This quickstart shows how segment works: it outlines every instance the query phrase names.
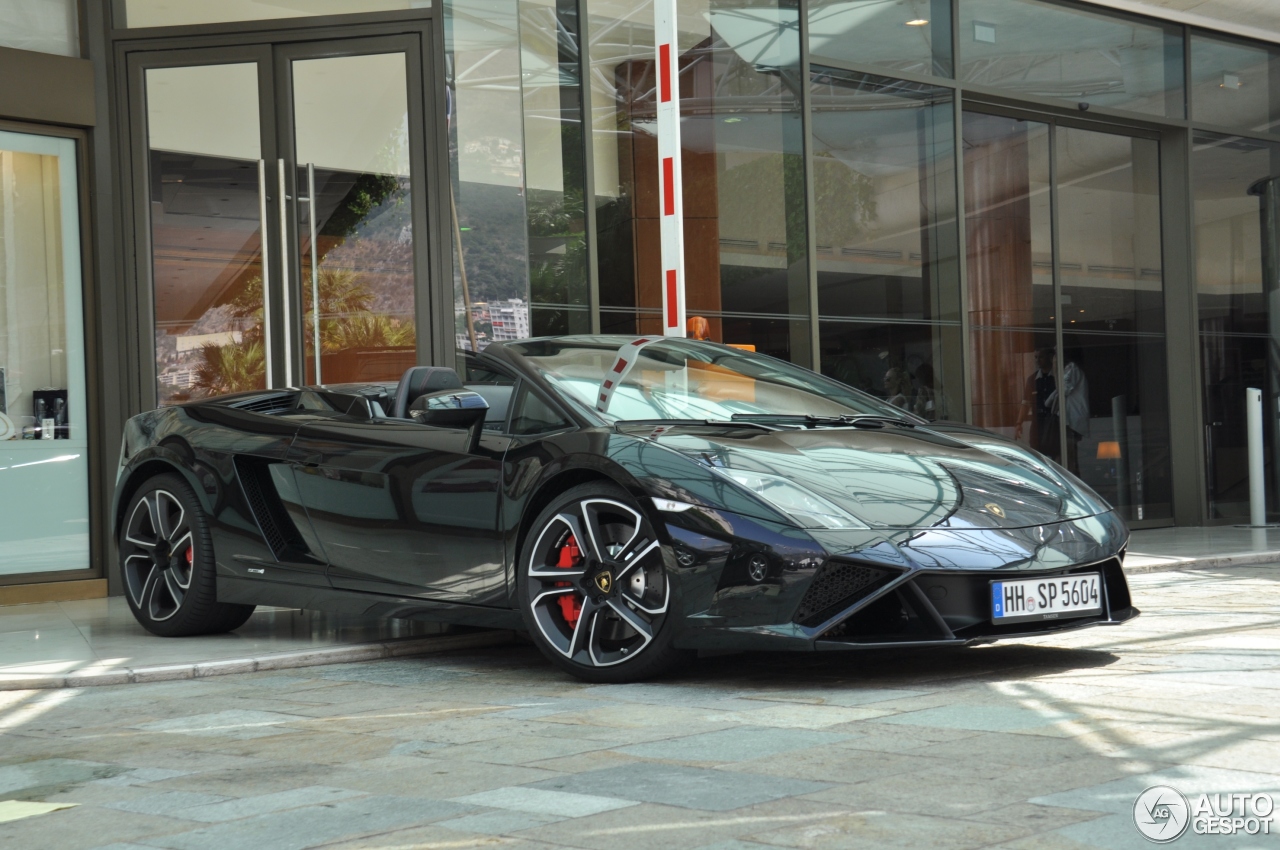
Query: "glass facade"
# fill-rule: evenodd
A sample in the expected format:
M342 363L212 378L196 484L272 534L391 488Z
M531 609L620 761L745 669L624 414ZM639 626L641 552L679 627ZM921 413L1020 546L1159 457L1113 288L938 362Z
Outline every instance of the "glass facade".
M1137 523L1173 517L1164 260L1161 144L1140 122L1185 119L1269 133L1277 108L1276 49L1075 3L1038 0L816 0L798 5L756 0L704 0L679 6L686 294L691 323L715 340L744 345L814 368L931 419L964 420L1008 434L1073 470ZM455 0L454 20L468 19L473 44L454 43L449 61L468 76L455 80L454 174L475 173L491 148L463 140L480 125L505 120L519 164L511 173L523 211L525 272L502 297L529 300L531 335L594 326L605 332L652 333L661 327L652 3L587 0L585 21L552 5L513 0L503 10ZM460 342L480 346L497 337L488 305L502 275L483 267L502 252L486 251L457 280ZM991 96L1061 106L1062 117L1031 121L983 102ZM495 103L506 95L511 106L465 121L468 98ZM1110 114L1111 127L1072 125L1071 118L1096 106ZM1202 349L1206 382L1225 356ZM484 240L465 226L456 230L455 248ZM1222 337L1210 322L1201 294L1204 338ZM1258 264L1263 250L1260 231L1246 237ZM470 226L496 228L500 217L488 216ZM578 186L592 196L577 208ZM573 23L586 43L579 56Z
M808 5L808 34L810 55L813 62L830 61L874 65L885 73L902 72L950 77L953 69L951 37L952 0L905 0L901 2L885 2L881 0L813 0Z
M928 419L965 421L1007 435L1075 472L1134 523L1233 521L1248 514L1243 391L1260 386L1270 412L1280 397L1280 46L1067 0L692 0L677 6L687 312L696 333L810 367ZM103 357L139 365L128 411L229 391L308 381L393 380L408 365L506 340L567 332L656 333L661 325L654 5L641 0L116 0L107 53L128 92L115 117L133 148L116 152L120 197L133 199L115 243L94 248L137 258L136 278L118 284L140 340L102 342ZM56 462L78 494L88 487L86 411L78 264L73 268L74 157L45 137L2 133L0 194L0 410L8 419L0 486L34 494L29 510L0 517L0 568L6 575L86 567L89 507L42 472ZM78 4L65 0L0 0L0 47L79 56ZM1280 417L1267 417L1268 498L1280 507ZM56 447L20 438L43 428L37 402L54 412ZM1186 215L1194 226L1190 241L1163 229ZM1182 370L1198 392L1176 392Z
M956 211L954 99L951 91L813 65L809 76L813 109L810 166L813 180L821 366L824 373L933 420L963 418L961 307Z
M89 522L89 476L83 309L81 291L80 241L76 146L73 140L0 131L0 493L4 494L0 511L0 576L84 570L90 567Z
M679 22L687 315L705 319L710 339L742 345L805 365L813 363L806 205L798 11L788 3L750 1L681 3ZM592 1L587 4L591 33L593 143L598 187L606 192L596 198L600 262L600 319L602 331L646 334L660 330L659 239L652 6Z
M1172 118L1184 116L1183 40L1181 27L1107 13L1093 7L1038 0L960 0L957 26L960 49L958 78L968 83L999 89L1012 95L1055 99L1074 107L1083 103Z
M1240 518L1249 516L1247 451L1244 394L1250 387L1263 390L1263 410L1275 410L1280 394L1280 326L1280 306L1276 302L1277 223L1272 212L1276 199L1275 177L1280 174L1280 144L1206 133L1195 136L1192 159L1197 295L1199 318L1203 423L1205 438L1207 499L1210 518ZM1280 469L1275 462L1276 418L1265 417L1264 441L1269 469ZM1267 479L1268 498L1274 504L1277 483L1275 473Z
M1196 33L1190 38L1191 72L1191 104L1193 120L1201 123L1233 127L1251 131L1274 132L1280 122L1280 50L1273 46L1229 40Z

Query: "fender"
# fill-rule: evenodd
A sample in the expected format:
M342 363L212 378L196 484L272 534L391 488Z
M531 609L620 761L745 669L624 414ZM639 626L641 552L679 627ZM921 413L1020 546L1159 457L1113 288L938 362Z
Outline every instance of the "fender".
M174 473L186 480L208 514L213 515L215 498L188 466L192 458L185 457L178 451L166 445L156 445L144 448L132 456L120 469L112 503L112 541L118 545L120 532L125 518L122 513L135 492L148 479L162 473Z

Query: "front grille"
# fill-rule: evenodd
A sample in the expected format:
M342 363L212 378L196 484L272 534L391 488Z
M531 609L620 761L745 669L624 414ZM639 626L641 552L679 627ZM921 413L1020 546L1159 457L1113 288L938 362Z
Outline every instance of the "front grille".
M798 608L794 620L801 625L811 627L816 626L874 592L891 580L895 573L888 570L864 565L837 561L827 561L817 572Z

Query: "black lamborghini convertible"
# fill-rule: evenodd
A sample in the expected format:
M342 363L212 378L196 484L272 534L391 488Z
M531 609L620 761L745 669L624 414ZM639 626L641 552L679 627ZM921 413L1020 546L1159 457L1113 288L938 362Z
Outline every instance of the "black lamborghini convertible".
M585 680L623 681L655 675L692 650L833 650L912 645L962 645L1122 622L1137 615L1120 565L1129 532L1111 508L1078 479L1034 452L989 432L959 424L931 423L806 369L735 348L684 339L580 336L494 344L481 354L459 353L459 370L416 366L398 382L265 390L187 403L135 416L126 428L113 512L127 601L142 624L157 635L176 636L234 630L261 604L526 630L548 659Z

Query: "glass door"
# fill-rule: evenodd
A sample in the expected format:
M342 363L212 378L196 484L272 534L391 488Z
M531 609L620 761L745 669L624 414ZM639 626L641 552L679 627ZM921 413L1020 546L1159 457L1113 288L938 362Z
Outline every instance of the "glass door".
M145 95L147 206L157 399L159 404L266 387L275 365L270 335L271 305L265 294L271 292L269 206L270 164L275 158L274 139L264 138L262 116L271 112L267 49L246 49L233 52L166 54L140 73Z
M296 240L304 319L305 384L398 379L416 360L413 187L407 59L404 51L317 57L314 45L286 50L286 83L291 95L293 185L297 187Z
M968 111L963 124L973 418L976 424L1009 435L1056 461L1087 482L1132 522L1172 516L1161 242L1158 142L1150 138Z
M427 282L424 231L424 117L419 38L408 36L143 54L133 59L137 131L145 141L138 172L146 175L146 246L139 254L150 258L157 402L162 404L247 390L312 383L396 379L419 358L420 298Z

